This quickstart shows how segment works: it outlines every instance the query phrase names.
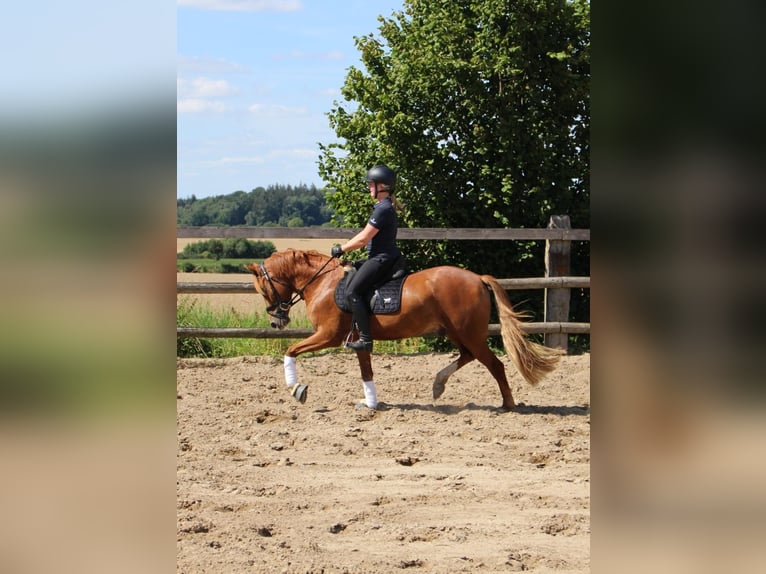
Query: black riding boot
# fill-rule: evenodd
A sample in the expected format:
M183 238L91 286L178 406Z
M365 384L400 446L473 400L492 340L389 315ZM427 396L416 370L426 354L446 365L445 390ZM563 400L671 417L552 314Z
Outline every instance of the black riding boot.
M347 343L345 347L358 351L363 351L372 352L373 342L370 332L369 321L369 308L362 298L358 297L354 297L351 301L351 308L353 316L353 320L356 324L359 332L359 339L353 342Z

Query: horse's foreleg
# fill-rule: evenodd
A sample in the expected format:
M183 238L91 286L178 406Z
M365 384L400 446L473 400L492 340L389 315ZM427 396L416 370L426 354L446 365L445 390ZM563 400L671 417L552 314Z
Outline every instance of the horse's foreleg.
M370 352L357 352L357 358L359 363L363 386L364 396L364 404L369 408L376 409L378 405L378 401L371 363L371 356Z
M433 385L433 398L436 399L440 398L446 387L446 383L450 376L456 372L460 368L469 362L473 360L473 356L465 350L461 348L461 353L458 359L454 361L444 368L439 371L436 376Z
M332 346L336 346L341 342L336 338L328 337L318 331L306 339L288 347L283 361L284 367L285 382L292 396L301 403L305 403L307 396L307 385L299 384L297 378L296 359L298 355L306 352L318 350Z
M296 357L294 356L284 355L284 372L286 384L293 397L301 403L305 403L307 396L307 385L298 384L297 380Z

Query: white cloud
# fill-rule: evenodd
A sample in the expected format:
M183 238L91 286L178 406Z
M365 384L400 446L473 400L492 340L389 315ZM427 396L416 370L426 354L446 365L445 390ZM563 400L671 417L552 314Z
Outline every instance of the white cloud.
M255 164L259 165L283 158L305 158L309 159L318 156L318 149L302 148L288 148L269 151L263 155L249 156L244 156L222 157L216 160L212 160L204 163L210 166L239 165Z
M204 98L223 97L233 94L234 90L228 82L224 80L213 80L203 77L193 79L177 78L177 92L180 97L185 98Z
M176 65L177 71L184 74L238 74L250 72L250 67L241 64L220 58L178 55Z
M298 50L294 50L288 53L276 53L272 55L272 59L276 60L293 59L303 59L305 56L305 52Z
M272 55L272 59L278 61L290 59L297 60L322 61L342 61L345 57L344 53L339 51L319 52L306 52L299 50L294 50L287 53L276 53Z
M282 105L270 105L255 103L248 107L248 110L260 117L270 117L268 118L293 116L297 115L302 116L306 115L308 112L307 108L303 107L290 107Z
M226 109L226 105L219 101L213 101L196 98L187 98L177 100L177 113L192 113L215 112L224 112Z
M189 79L177 77L177 113L201 113L210 112L221 113L228 109L227 105L216 98L231 96L236 91L226 80L215 80L203 77Z
M344 52L336 51L330 51L332 52L327 52L323 54L323 59L337 61L342 60L346 56L342 53Z
M298 148L294 149L282 150L275 152L274 157L287 157L294 158L292 157L305 158L312 158L318 156L318 149L303 149Z
M263 164L266 160L266 158L262 156L254 156L252 157L224 157L210 163L220 165L237 164Z
M204 10L225 11L257 12L262 11L281 11L285 12L302 10L303 6L300 0L177 0L177 5Z

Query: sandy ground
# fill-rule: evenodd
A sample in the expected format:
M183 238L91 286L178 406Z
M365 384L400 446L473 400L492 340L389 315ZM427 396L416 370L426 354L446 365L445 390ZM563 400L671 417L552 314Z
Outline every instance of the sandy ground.
M588 572L590 563L590 355L563 357L561 366L536 388L525 384L508 359L503 358L519 412L499 412L500 392L488 372L476 362L455 373L438 403L430 396L434 373L454 359L453 355L373 356L379 397L387 406L378 412L354 407L363 394L355 356L343 351L298 358L299 382L310 385L307 403L299 405L285 389L281 359L254 357L223 360L179 359L177 367L177 571L183 573L219 572L236 573L311 572L388 573L406 570L429 572Z

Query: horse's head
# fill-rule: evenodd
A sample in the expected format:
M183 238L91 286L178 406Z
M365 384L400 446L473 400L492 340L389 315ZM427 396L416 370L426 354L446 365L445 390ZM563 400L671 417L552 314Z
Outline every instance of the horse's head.
M259 265L255 263L243 266L254 274L254 286L256 291L263 297L267 304L266 310L271 318L271 328L284 329L290 322L289 311L294 303L291 298L294 289L285 282L271 275L266 267L266 262Z
M288 313L293 305L304 298L306 290L316 279L336 268L326 269L330 263L337 260L314 251L303 251L291 249L285 251L274 253L261 264L252 264L243 266L254 274L254 284L256 291L262 295L267 303L267 311L272 319L271 324L273 328L283 329L289 324L290 320Z

